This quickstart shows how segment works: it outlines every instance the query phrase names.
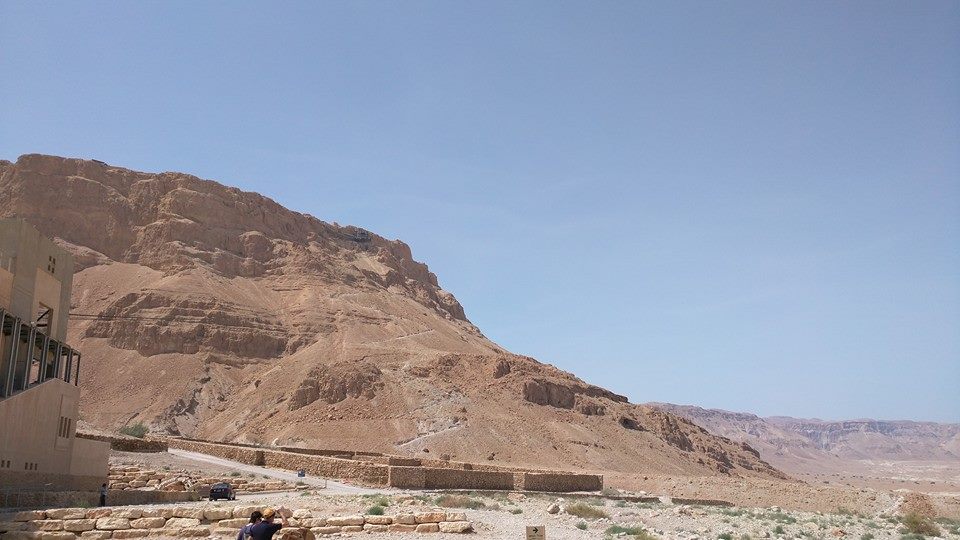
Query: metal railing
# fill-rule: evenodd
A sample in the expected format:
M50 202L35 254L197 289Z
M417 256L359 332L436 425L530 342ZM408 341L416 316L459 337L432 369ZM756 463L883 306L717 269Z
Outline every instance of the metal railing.
M6 398L47 380L58 379L78 385L81 354L67 345L50 337L37 327L0 308L0 334L2 345L0 349L0 399Z

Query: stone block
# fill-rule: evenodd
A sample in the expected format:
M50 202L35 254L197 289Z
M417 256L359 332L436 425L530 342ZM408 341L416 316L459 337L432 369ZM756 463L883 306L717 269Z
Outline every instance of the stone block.
M55 519L45 519L41 520L35 520L30 522L31 526L34 530L45 531L58 531L63 530L63 520Z
M393 516L384 516L366 515L365 518L365 524L382 525L388 525L393 523Z
M341 533L356 533L363 532L363 527L356 525L350 525L341 527Z
M49 519L68 519L72 520L85 518L87 510L83 508L63 508L59 509L51 509L46 511L47 517Z
M204 515L204 511L203 508L184 507L174 507L173 518L182 518L203 519Z
M234 528L238 529L244 526L249 523L249 519L243 518L234 518L232 519L225 519L218 522L218 527L229 528Z
M446 517L444 521L452 522L463 521L467 521L466 514L462 512L447 512Z
M131 520L130 524L132 528L141 529L149 529L160 528L164 526L166 522L166 519L162 517L144 517L132 520Z
M113 532L112 538L117 539L137 538L141 538L148 537L150 533L150 529L130 529L126 530L122 530Z
M293 511L293 517L298 519L311 518L313 517L311 511L308 509L298 509Z
M158 518L156 517L167 519L173 517L173 508L143 508L141 518Z
M471 522L465 521L454 521L450 522L441 522L439 525L439 531L443 533L466 533L472 531L472 526Z
M210 529L207 527L188 527L176 530L176 535L180 537L207 537L210 533ZM165 529L159 529L162 532L167 530Z
M103 531L93 530L91 531L85 531L81 533L79 537L86 540L103 540L110 539L113 533L109 531Z
M326 518L319 517L315 518L305 518L301 520L301 526L310 528L327 526L327 522Z
M233 510L233 518L244 518L249 520L250 515L255 511L262 511L264 507L260 506L236 506Z
M129 519L125 518L107 517L96 519L96 528L102 530L122 530L130 528Z
M112 512L112 508L105 508L101 507L87 510L85 517L88 519L97 519L111 516Z
M393 517L394 523L398 524L411 525L415 525L417 522L414 514L399 514Z
M388 532L388 525L374 524L366 524L363 526L363 530L371 533L376 532Z
M362 526L364 523L364 516L360 515L356 515L352 516L347 516L331 517L327 518L327 524L333 526Z
M76 540L76 536L73 532L59 531L45 531L41 533L41 540Z
M434 533L439 532L439 523L421 523L416 526L416 532L421 533Z
M219 520L231 518L233 514L233 507L208 507L203 509L203 513L204 519L211 521L219 521Z
M80 532L94 530L96 527L96 520L92 519L68 519L63 521L63 529L67 531L76 532Z
M419 513L415 514L416 523L419 524L438 523L444 521L446 518L446 514L443 512L428 512L424 513Z
M398 524L396 523L388 526L388 532L395 532L402 533L415 532L417 527L418 526L411 524Z
M164 529L177 529L195 527L200 525L200 518L180 517L175 517L165 521Z
M335 526L323 526L319 527L314 527L309 530L316 535L323 535L339 533L342 528Z
M133 519L140 518L142 515L142 509L138 508L128 507L121 508L114 508L111 514L111 517Z

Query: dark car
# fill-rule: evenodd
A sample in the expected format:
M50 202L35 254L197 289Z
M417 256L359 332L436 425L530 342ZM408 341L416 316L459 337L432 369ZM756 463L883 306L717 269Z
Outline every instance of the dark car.
M234 491L230 484L225 482L223 483L218 483L211 486L209 494L209 501L215 501L220 499L229 500L235 500L236 498Z

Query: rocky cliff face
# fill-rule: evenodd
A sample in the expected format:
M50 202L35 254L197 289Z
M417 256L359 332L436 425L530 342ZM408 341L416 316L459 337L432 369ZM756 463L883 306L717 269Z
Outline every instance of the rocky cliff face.
M85 160L27 154L15 163L0 161L0 216L21 216L77 255L70 341L83 351L81 414L85 421L110 430L132 421L145 421L153 430L219 440L450 455L465 460L488 459L526 465L626 471L783 477L748 446L707 432L685 419L650 407L629 404L627 399L530 358L509 354L490 341L466 319L463 308L401 241L391 241L359 228L337 226L286 209L264 197L179 173L143 173Z
M902 461L917 460L955 462L960 459L960 424L944 424L929 422L860 420L834 422L778 417L762 418L751 414L660 403L650 403L654 407L682 416L716 434L738 441L744 442L757 449L764 459L789 472L819 472L833 470L855 470L861 466L855 461L882 460Z

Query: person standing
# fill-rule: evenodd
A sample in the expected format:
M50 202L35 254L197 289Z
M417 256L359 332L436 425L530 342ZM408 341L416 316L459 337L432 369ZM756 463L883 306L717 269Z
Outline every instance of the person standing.
M108 491L107 484L103 483L99 490L99 506L101 507L106 506L106 499Z
M240 531L237 537L237 540L248 540L251 538L250 531L252 527L261 521L262 517L262 513L259 511L253 511L250 517L249 523L243 526Z
M262 514L262 521L251 527L249 535L254 540L272 540L275 533L285 526L289 526L287 519L291 513L282 506L276 510L272 508L266 508ZM274 523L274 519L278 513L281 518L281 523Z

